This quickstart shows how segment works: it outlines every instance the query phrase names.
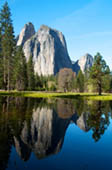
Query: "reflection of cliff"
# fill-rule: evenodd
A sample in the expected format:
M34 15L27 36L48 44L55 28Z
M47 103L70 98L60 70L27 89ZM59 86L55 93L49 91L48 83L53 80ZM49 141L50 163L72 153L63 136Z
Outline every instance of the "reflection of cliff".
M66 130L71 121L72 122L73 122L79 126L81 130L88 131L89 129L86 122L86 121L88 117L86 113L84 113L80 116L77 115L73 104L72 101L59 99L56 106L54 109L50 107L45 106L41 107L37 107L37 108L33 110L32 118L31 118L30 122L24 121L22 130L21 131L20 135L16 139L14 136L15 146L17 151L23 160L27 160L29 157L31 151L35 153L36 156L40 159L47 156L51 154L54 154L59 152L62 146Z
M78 115L75 109L76 109L74 103L74 101L73 100L63 99L58 99L57 102L57 113L59 117L65 119L69 119L73 121L78 127L84 131L88 131L89 129L88 124L87 126L88 114L87 112L83 112L83 108L81 108L82 110L82 112L80 116Z
M49 155L55 153L59 152L63 142L66 129L68 126L70 122L70 120L68 119L63 119L59 118L55 111L46 107L42 108L37 108L37 109L33 111L32 118L29 127L28 126L28 125L25 120L23 128L21 132L20 138L13 138L15 139L15 143L16 149L18 153L22 158L24 160L26 160L25 155L24 156L25 151L24 149L28 148L28 150L30 150L34 152L37 156L39 158L41 158ZM21 148L22 147L24 148Z
M57 102L56 107L52 108L45 105L37 108L33 110L32 118L31 118L30 122L24 121L22 130L21 131L20 135L16 138L14 137L15 146L18 153L23 160L25 160L29 159L30 153L31 151L35 153L36 156L40 159L47 156L51 154L54 154L59 152L62 146L66 130L71 121L77 124L82 130L86 131L90 130L89 129L86 123L87 118L86 114L81 114L83 115L79 116L75 113L75 110L74 105L71 100L66 100L58 99Z
M16 149L17 152L21 158L25 161L27 161L29 159L31 151L27 145L20 139L22 138L18 138L18 140L14 135L14 142Z
M79 118L77 119L76 123L79 128L86 132L87 131L90 129L87 123L88 117L88 113L87 112L83 112Z
M86 132L92 129L92 136L96 142L98 141L104 133L107 128L109 124L109 116L111 112L110 105L105 106L100 102L93 103L88 105L82 101L77 100L59 99L54 100L53 102L39 99L11 98L7 98L0 102L0 160L0 168L4 169L7 167L9 156L10 158L10 153L12 145L14 145L19 156L25 161L29 160L32 151L34 152L38 159L40 159L59 152L63 144L65 134L68 127L71 122L76 124L79 128Z

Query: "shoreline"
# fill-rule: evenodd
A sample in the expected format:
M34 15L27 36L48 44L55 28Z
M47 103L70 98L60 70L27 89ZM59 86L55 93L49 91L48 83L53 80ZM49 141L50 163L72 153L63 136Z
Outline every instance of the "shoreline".
M0 94L0 96L7 96L22 97L38 98L63 98L74 99L81 98L89 100L112 100L112 93L103 93L100 97L98 94L94 93L79 93L69 92L65 93L61 92L50 92L46 91L42 92L38 91L2 91L1 89Z

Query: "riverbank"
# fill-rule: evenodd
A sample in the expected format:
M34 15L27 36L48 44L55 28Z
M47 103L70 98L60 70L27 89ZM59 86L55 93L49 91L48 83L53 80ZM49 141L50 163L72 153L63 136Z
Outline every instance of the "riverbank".
M102 94L100 97L98 94L94 93L71 93L73 92L68 93L64 93L50 92L43 92L27 91L0 91L0 96L11 96L18 97L16 96L24 97L39 98L54 98L58 97L63 98L79 98L79 97L81 98L93 100L112 100L112 94L110 93L106 94L108 93Z

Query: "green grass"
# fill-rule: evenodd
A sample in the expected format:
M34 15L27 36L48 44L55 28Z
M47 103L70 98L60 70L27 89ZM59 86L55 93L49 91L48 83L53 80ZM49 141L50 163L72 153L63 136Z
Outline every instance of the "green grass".
M40 98L58 98L56 97L65 98L82 98L90 100L112 100L112 94L108 93L110 94L103 94L100 96L95 93L71 93L73 92L67 93L62 93L52 92L54 93L50 92L41 92L25 91L20 91L22 92L18 91L0 91L0 95L3 96L11 96L18 97L16 96L25 97Z

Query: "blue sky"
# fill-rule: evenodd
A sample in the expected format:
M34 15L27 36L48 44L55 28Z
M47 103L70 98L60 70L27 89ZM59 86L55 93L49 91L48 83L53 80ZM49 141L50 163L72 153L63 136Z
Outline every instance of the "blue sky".
M41 24L45 24L62 32L65 36L65 38L67 42L68 51L70 56L72 60L76 61L78 59L86 53L90 53L94 56L97 52L100 52L103 56L107 63L110 67L112 70L112 0L8 0L11 9L13 22L14 24L15 32L16 36L20 31L24 24L28 22L32 22L35 26L36 31L38 30ZM0 7L4 2L4 0L0 0Z

